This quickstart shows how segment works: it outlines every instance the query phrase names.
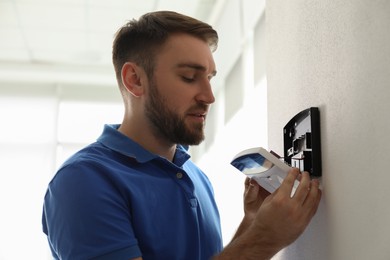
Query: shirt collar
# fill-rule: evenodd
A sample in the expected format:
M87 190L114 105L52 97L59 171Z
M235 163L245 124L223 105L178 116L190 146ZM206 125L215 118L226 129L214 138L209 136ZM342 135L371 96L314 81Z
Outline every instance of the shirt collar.
M139 162L143 163L147 162L156 158L161 158L161 157L148 151L131 139L118 131L120 124L105 124L103 132L101 136L96 140L105 146L113 150L122 154L133 158ZM188 146L177 145L176 151L174 156L173 163L180 167L191 157L187 152Z

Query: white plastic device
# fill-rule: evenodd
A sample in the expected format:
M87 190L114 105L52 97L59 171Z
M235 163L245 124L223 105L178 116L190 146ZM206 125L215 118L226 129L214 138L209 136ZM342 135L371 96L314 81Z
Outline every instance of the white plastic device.
M236 155L231 162L233 166L249 177L255 180L262 187L271 193L275 191L281 184L289 171L292 168L262 147L257 147L244 150ZM296 189L300 182L296 180L292 191L292 195L294 194Z

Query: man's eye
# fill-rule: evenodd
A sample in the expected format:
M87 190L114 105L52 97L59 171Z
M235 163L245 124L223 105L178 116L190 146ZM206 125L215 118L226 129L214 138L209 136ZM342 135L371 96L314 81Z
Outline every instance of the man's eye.
M183 81L188 82L189 83L194 82L195 79L193 78L186 77L182 76Z

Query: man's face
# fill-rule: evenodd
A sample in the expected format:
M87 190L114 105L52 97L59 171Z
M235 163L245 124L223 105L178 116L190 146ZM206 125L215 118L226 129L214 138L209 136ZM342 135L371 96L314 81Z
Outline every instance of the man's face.
M148 97L145 106L146 114L154 130L155 135L169 142L176 144L195 145L204 140L204 129L206 116L208 112L210 104L214 102L214 96L211 89L210 80L215 74L215 66L210 49L206 43L198 39L188 35L180 34L171 37L161 50L156 59L156 63L153 78L149 80Z

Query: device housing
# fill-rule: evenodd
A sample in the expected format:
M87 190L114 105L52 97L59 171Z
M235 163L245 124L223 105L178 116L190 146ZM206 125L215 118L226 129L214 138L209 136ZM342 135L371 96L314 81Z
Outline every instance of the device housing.
M322 176L321 146L320 133L320 120L319 109L316 107L311 107L304 110L294 116L285 126L283 130L284 136L284 161L292 167L300 168L300 170L309 172L312 177L318 177Z

